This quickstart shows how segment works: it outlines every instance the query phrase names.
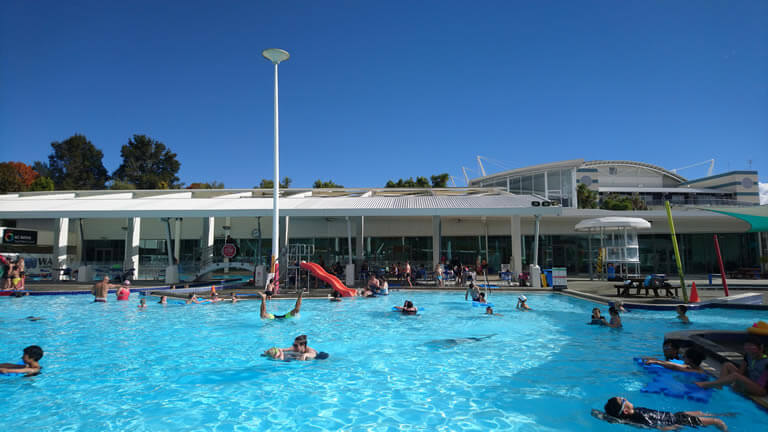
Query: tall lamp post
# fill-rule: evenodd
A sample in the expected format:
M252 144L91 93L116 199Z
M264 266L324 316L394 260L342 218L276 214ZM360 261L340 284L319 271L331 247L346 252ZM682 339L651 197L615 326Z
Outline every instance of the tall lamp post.
M269 277L278 278L279 230L279 121L278 98L278 64L290 58L289 53L281 49L271 48L263 50L261 55L274 64L274 169L273 192L273 219L272 242L272 252ZM278 281L275 281L276 286Z

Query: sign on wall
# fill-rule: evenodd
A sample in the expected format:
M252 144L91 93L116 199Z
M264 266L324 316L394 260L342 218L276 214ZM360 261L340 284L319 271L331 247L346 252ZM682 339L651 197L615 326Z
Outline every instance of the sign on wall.
M37 231L31 231L14 229L10 229L6 228L3 235L3 244L26 245L37 245Z

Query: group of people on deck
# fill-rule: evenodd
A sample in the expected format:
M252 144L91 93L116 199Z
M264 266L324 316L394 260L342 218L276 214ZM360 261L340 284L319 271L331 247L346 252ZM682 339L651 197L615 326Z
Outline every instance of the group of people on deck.
M4 256L0 254L0 276L2 279L2 290L10 290L19 291L24 290L25 268L25 261L21 256L17 256L16 261L9 260Z

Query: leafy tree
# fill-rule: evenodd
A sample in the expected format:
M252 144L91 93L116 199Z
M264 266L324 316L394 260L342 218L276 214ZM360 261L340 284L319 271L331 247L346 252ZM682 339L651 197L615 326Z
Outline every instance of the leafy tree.
M139 189L163 189L176 188L180 186L177 174L181 165L176 158L176 154L170 151L164 144L145 135L135 134L131 140L121 148L122 163L112 175L116 179L134 184Z
M598 207L597 202L598 195L596 191L590 190L584 183L580 183L577 187L577 198L578 208L590 209L594 209Z
M24 185L24 190L28 189L33 182L40 176L32 167L21 162L7 162L10 164L16 169L17 174Z
M342 188L345 186L334 183L332 180L325 182L319 179L314 182L313 187L314 188L318 189L323 188Z
M30 191L53 191L55 188L54 181L47 177L41 176L33 181L29 188Z
M442 174L432 175L430 178L432 183L432 187L437 188L443 188L447 187L447 183L450 177L451 176L447 173L440 173Z
M273 180L269 179L262 179L258 188L263 189L272 189L274 185ZM283 180L279 185L280 189L285 189L289 188L293 180L286 176Z
M58 190L104 189L108 174L102 162L103 156L102 151L96 148L84 135L77 134L63 141L50 143L54 152L49 157L49 176L54 182Z
M109 187L110 190L135 190L136 186L130 182L124 181L117 179L113 179L110 184Z
M405 180L399 178L397 182L390 180L386 183L385 187L390 188L426 188L430 187L429 180L424 177L420 176L415 180L411 177Z
M224 188L224 184L220 182L212 181L214 182L208 183L199 182L191 183L188 187L187 185L186 189L222 189Z
M16 169L10 162L0 163L0 192L4 193L15 192L20 192L24 190L25 186L18 174Z
M608 210L648 210L645 202L637 193L632 196L626 196L615 194L610 194L605 197L601 203L600 208Z
M37 172L40 176L45 177L51 178L52 177L49 165L46 163L42 161L35 161L32 166L32 169Z

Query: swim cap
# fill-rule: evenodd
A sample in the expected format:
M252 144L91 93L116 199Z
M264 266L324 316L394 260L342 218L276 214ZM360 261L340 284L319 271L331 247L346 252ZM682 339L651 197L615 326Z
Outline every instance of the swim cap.
M523 295L521 295L518 297L519 301L523 302L527 301L527 297Z
M131 285L131 284L130 280L124 280L123 283L123 285Z

